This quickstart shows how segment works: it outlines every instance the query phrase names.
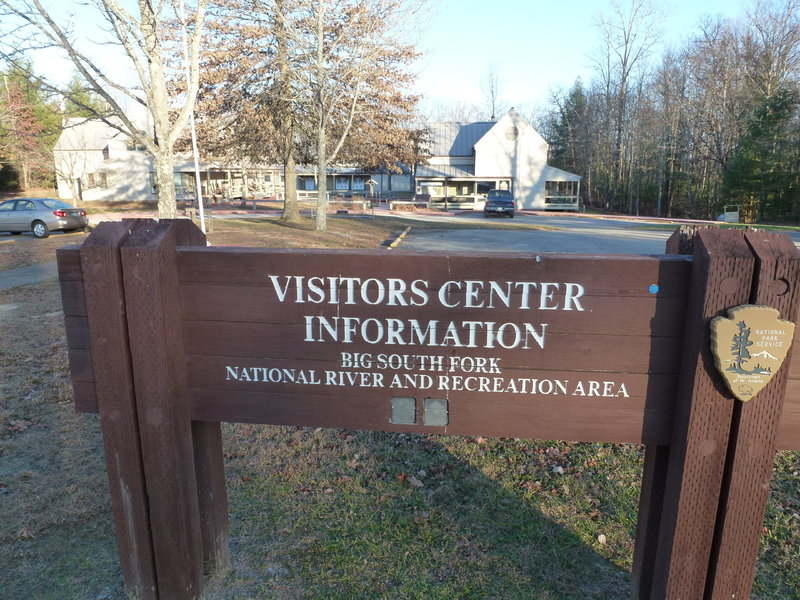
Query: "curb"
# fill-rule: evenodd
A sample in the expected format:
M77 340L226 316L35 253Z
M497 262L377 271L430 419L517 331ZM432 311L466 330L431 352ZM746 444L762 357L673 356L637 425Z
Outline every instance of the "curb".
M391 249L396 248L407 235L411 231L412 227L409 226L391 243L387 249Z

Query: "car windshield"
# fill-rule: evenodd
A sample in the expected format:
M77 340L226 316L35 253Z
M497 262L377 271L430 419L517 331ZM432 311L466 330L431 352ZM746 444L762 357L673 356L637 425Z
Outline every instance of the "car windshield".
M66 208L73 208L73 206L67 203L60 200L50 199L41 199L41 203L47 208L51 209Z

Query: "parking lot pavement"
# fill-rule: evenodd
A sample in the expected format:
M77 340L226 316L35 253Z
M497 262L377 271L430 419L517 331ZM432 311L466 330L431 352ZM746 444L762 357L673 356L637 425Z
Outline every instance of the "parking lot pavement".
M401 247L406 250L427 251L459 251L543 253L548 252L594 254L661 254L665 252L666 241L671 234L671 230L632 226L628 223L611 222L593 218L520 216L515 223L548 226L554 229L529 230L511 229L464 229L414 230L406 237ZM499 220L492 219L492 224Z
M693 222L646 219L554 214L531 214L519 213L514 220L492 219L488 221L493 225L540 225L551 229L528 230L513 228L503 229L413 229L399 248L408 250L440 252L457 251L543 253L547 252L593 254L661 254L665 252L666 241L679 226ZM480 215L463 214L447 218L452 223L461 222L474 224L487 221ZM786 232L796 245L800 248L800 232Z

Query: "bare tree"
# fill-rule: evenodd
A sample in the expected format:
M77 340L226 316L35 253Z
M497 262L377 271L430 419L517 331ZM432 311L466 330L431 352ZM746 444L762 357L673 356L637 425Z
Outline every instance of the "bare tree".
M315 228L323 231L327 228L327 167L339 157L356 124L379 115L387 116L383 123L396 125L412 113L416 99L403 93L403 89L410 86L412 76L407 68L416 56L413 46L402 41L394 24L411 22L416 5L402 0L372 0L361 2L334 2L330 0L298 0L300 20L308 25L298 31L294 41L297 55L302 58L296 81L301 104L307 117L304 121L307 138L311 140L316 163L318 191ZM389 105L389 111L384 110L383 103Z
M478 105L466 102L438 102L427 103L427 107L424 112L426 117L425 120L429 122L460 122L467 123L481 120L482 116L482 110Z
M611 207L615 206L625 168L625 145L632 91L636 89L637 84L634 79L643 67L646 59L659 38L657 27L658 14L649 0L628 0L624 6L618 2L613 3L610 14L600 16L598 23L605 45L604 49L597 62L597 67L605 87L609 114L614 130L614 145L611 188Z
M775 0L758 0L748 15L749 30L743 42L743 49L747 76L760 94L765 98L771 98L789 79L796 79L800 70L800 0L786 0L780 3Z
M500 106L500 93L499 74L496 67L492 65L487 70L481 81L481 89L484 95L489 112L489 120L495 121L499 113L505 112Z
M90 0L83 5L107 23L109 36L107 43L122 51L136 75L137 85L114 77L103 68L74 36L72 23L60 19L39 0L0 0L3 34L0 38L0 57L15 65L23 65L24 54L44 48L56 48L62 51L91 89L108 104L109 112L97 116L136 142L143 145L153 158L158 189L158 214L160 218L176 217L176 201L173 183L173 147L184 127L192 110L198 85L200 45L206 6L210 0L196 0L188 18L181 23L188 31L190 85L179 96L168 93L168 72L164 32L168 22L183 19L183 6L180 0L137 0L138 15L131 13L115 0ZM151 131L143 130L125 110L123 98L146 108L152 120ZM44 82L52 90L69 97L69 91L54 82Z

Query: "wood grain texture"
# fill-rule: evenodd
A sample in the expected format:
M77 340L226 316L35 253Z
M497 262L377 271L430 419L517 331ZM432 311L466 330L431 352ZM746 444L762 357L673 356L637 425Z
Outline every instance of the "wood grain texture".
M207 574L224 570L230 568L229 533L227 496L225 485L223 451L220 423L216 422L192 421L192 431L195 469L200 516L200 527L202 540L204 569Z
M769 491L775 452L775 443L783 406L789 365L784 365L758 395L746 403L736 402L724 485L715 540L715 560L712 560L711 583L707 597L713 600L749 597L753 580ZM751 303L779 309L782 319L792 319L797 313L800 296L800 254L789 237L782 235L748 232L745 237L756 257L757 265Z
M748 302L755 262L741 232L709 229L699 231L694 241L695 251L685 337L684 364L678 389L675 421L664 488L663 506L649 598L702 598L705 589L734 403L725 393L715 373L709 346L709 325L711 317L723 315L728 308Z
M179 320L180 307L175 282L175 246L179 233L173 222L145 223L133 232L121 250L128 324L144 471L148 492L148 503L159 597L180 600L201 597L203 584L203 549L191 425L186 397L186 380Z
M338 251L178 248L178 267L192 413L194 419L225 420L398 430L388 422L391 396L442 397L450 401L451 418L446 431L581 440L666 441L671 434L672 400L680 366L683 330L674 323L683 323L691 260L684 257L600 257L544 255L483 256L469 255L420 256L356 251ZM367 340L308 342L305 317L322 315L330 323L338 319L390 319L434 324L438 341L451 324L462 340L469 340L468 321L546 324L545 347L489 348L479 332L474 347L403 343L371 343ZM341 353L422 355L465 360L491 357L500 368L492 373L454 369L447 373L408 369L351 368L344 366ZM326 372L357 371L374 376L372 390L357 386L293 385L270 382L255 384L225 379L226 366L314 371L324 379ZM570 392L553 398L541 393L499 398L500 394L485 391L497 378L563 382ZM483 377L483 390L417 385L389 386L394 376L416 375L470 378ZM542 310L535 285L526 300L516 282L557 282L546 305L566 307L567 283L581 285L580 308L573 303L570 310ZM421 298L407 294L389 306L390 281L419 282L427 292L427 301L422 307L411 302ZM607 381L625 385L629 397L587 397L575 386ZM313 302L305 286L309 277L335 278L325 301ZM368 298L374 301L382 294L384 302L367 302L357 291L348 296L347 280L373 281ZM504 300L489 296L490 281L513 291ZM480 306L470 306L465 281L480 282L471 302ZM450 286L445 307L437 292L449 282L461 282ZM402 430L425 430L420 424ZM379 285L387 289L376 296Z
M550 281L571 281L592 273L594 295L621 296L641 296L651 283L659 283L661 297L686 297L689 283L686 276L691 268L691 258L684 256L605 255L525 254L426 253L404 252L387 253L368 250L274 249L230 247L226 248L178 248L180 284L230 285L233 276L239 286L266 286L270 284L267 274L303 269L297 273L312 276L340 276L359 271L371 277L424 277L446 281L451 273L468 273L470 279L503 281L546 280L541 274L558 275ZM603 275L620 263L626 266L620 270L620 277L609 282Z
M74 402L77 412L98 412L94 387L94 376L91 363L89 331L83 282L83 273L81 265L80 247L73 245L58 248L56 253L63 310L64 314L70 370L72 378Z
M101 422L109 483L121 565L127 592L136 597L154 600L158 598L146 488L141 457L139 426L128 342L127 319L119 248L142 222L101 223L84 242L80 251L91 344L92 375ZM81 373L73 372L73 377L81 378Z

